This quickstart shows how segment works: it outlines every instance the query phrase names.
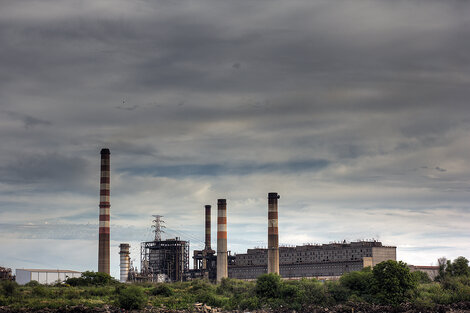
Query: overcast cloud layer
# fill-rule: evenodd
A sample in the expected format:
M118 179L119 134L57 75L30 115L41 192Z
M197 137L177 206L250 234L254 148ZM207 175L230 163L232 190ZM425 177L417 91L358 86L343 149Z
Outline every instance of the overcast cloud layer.
M191 241L191 248L201 248L203 237L203 205L213 204L213 222L217 198L228 198L229 249L236 254L267 243L267 192L280 192L280 242L288 245L374 238L398 247L398 258L412 264L429 265L439 257L470 256L470 136L470 4L467 0L429 1L251 0L229 1L182 0L170 1L124 0L3 0L0 4L0 240L0 266L40 268L97 269L99 152L102 147L111 148L111 200L112 274L118 277L118 243L131 242L133 259L139 260L138 243L151 238L151 214L165 215L169 237L180 236Z

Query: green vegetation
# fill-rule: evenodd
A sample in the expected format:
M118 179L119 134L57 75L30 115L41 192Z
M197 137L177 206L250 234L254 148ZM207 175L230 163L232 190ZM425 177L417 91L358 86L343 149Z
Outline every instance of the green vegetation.
M33 281L24 286L19 286L14 282L6 281L0 282L0 306L9 306L13 308L25 307L35 309L82 305L91 307L111 305L125 309L141 309L147 306L164 307L171 309L193 309L195 303L203 303L209 306L230 309L250 310L263 308L284 309L307 311L313 306L333 306L337 304L358 305L364 303L390 305L395 306L407 302L419 309L431 309L437 305L445 305L458 302L470 301L470 272L467 259L460 257L452 262L440 260L441 270L436 282L431 282L426 274L421 272L411 273L404 262L389 261L380 263L373 268L366 268L361 271L344 274L338 281L322 282L314 279L282 280L280 276L273 274L262 274L256 281L250 282L233 279L223 279L219 285L212 284L206 280L197 280L169 284L159 283L122 284L102 273L86 272L79 278L72 278L61 284L46 286Z

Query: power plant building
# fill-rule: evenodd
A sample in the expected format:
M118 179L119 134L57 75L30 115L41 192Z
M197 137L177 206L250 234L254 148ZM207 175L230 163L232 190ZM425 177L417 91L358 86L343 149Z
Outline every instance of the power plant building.
M189 272L189 242L176 237L177 238L156 241L144 242L141 245L141 266L142 274L147 277L152 281L160 282L169 281L181 281L185 280Z
M396 260L396 247L392 246L383 246L381 242L375 241L357 241L359 242L326 244L320 245L305 245L293 247L279 247L280 263L280 275L284 278L330 278L337 277L352 271L358 271L365 267L370 266L372 267L381 262L389 260ZM255 279L260 275L268 272L268 249L248 249L246 254L237 254L235 257L235 264L228 267L229 277L240 279Z

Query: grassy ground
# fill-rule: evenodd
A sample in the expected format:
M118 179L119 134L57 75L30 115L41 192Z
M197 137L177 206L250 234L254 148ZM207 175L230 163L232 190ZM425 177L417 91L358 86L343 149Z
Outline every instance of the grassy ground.
M311 311L312 307L362 306L370 307L376 305L396 307L407 305L422 311L431 310L442 305L470 302L470 275L450 276L443 276L440 282L431 282L421 275L410 274L406 265L391 261L380 266L378 265L372 270L368 269L343 275L338 282L322 282L312 279L304 279L296 281L284 281L278 275L270 274L260 276L254 283L233 279L225 279L218 285L212 284L204 280L166 284L122 284L100 273L87 272L79 279L70 279L67 284L58 284L54 286L46 286L33 282L21 287L15 283L6 281L0 283L0 306L7 306L12 309L27 308L33 309L52 308L62 308L81 305L87 307L102 307L106 305L127 309L140 309L147 307L187 310L193 310L196 302L228 310L252 310L266 308L282 310Z

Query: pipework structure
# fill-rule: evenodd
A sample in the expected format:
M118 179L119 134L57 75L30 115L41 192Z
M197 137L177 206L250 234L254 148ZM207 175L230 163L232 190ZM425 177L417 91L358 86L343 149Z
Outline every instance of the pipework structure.
M100 188L99 219L99 240L98 263L98 272L110 274L110 149L105 148L100 151L101 157Z
M120 246L120 253L119 251L120 257L120 282L127 282L129 275L130 257L129 255L130 245L126 243L121 243Z
M217 235L217 282L220 282L224 278L228 277L227 238L227 214L226 199L218 199L217 206L218 206Z
M278 223L278 200L280 197L277 193L271 192L273 193L268 193L268 273L274 273L279 274L279 246Z

